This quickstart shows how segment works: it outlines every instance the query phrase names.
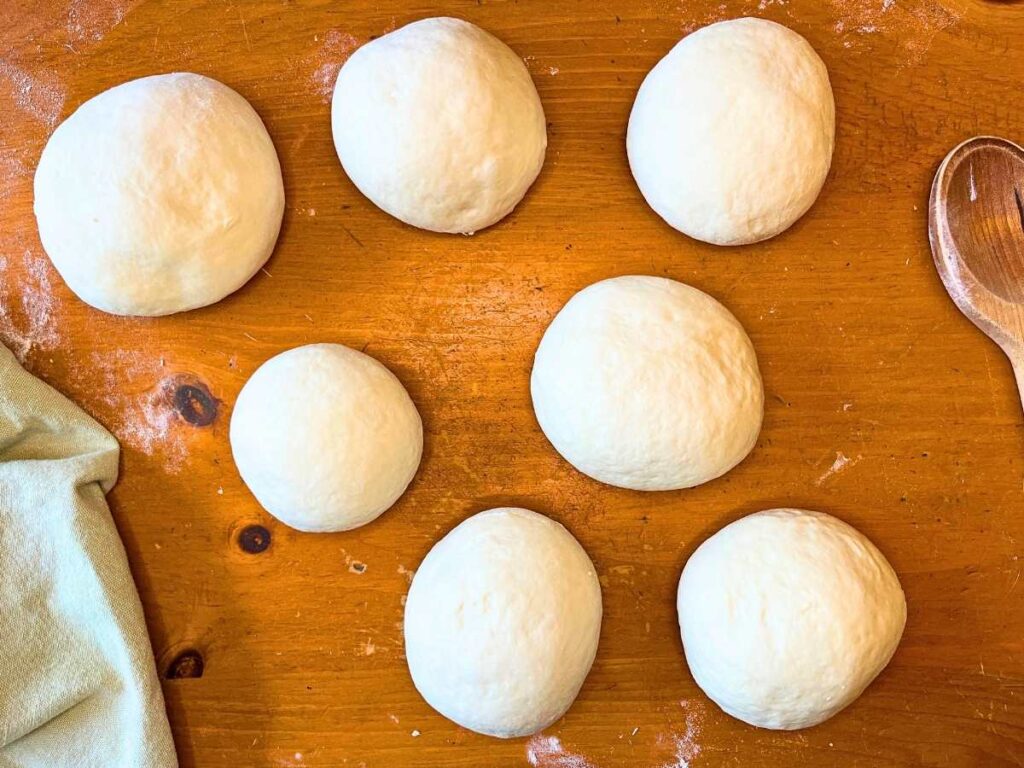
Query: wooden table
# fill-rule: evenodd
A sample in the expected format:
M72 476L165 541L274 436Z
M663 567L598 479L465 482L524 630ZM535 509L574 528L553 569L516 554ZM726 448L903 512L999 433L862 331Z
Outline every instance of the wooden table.
M932 174L944 153L966 136L987 132L1024 140L1024 7L971 0L701 0L458 2L144 2L7 0L0 9L0 254L3 258L1 336L36 373L79 402L122 439L124 474L110 501L141 593L182 765L209 768L252 766L519 766L570 768L628 766L1024 766L1024 422L1010 369L999 350L956 311L935 274L926 237L925 207ZM131 78L183 68L217 77L247 96L266 122L283 161L288 204L278 249L262 274L217 306L168 318L128 319L103 315L74 298L44 257L32 217L32 170L51 129L88 97ZM665 274L720 298L745 324L758 351L767 393L765 426L753 455L724 478L685 492L644 494L605 487L578 474L548 446L533 417L527 382L534 349L550 318L574 292L597 279L628 273ZM781 504L827 510L856 525L879 545L898 571L910 604L906 635L891 665L854 705L821 727L794 733L760 731L724 716L696 687L684 664L673 603L684 560L707 535L745 513ZM645 73L684 33L710 21L748 13L779 20L807 36L829 65L839 112L834 168L817 206L788 233L758 246L719 250L671 231L644 203L627 169L623 135L632 100ZM363 199L342 173L331 143L329 97L336 69L355 46L412 20L441 13L462 16L496 33L527 60L550 120L548 159L542 175L512 217L473 237L431 235L399 224ZM434 542L467 515L497 505L524 505L562 520L592 555L604 586L605 617L598 659L573 709L538 740L497 741L462 730L428 708L411 684L402 655L402 603L411 573ZM343 535L305 535L283 527L259 508L235 472L227 440L231 406L245 380L263 360L288 347L318 341L344 342L378 357L404 380L425 419L426 447L422 469L405 497L375 524ZM175 391L193 385L191 407L175 411Z

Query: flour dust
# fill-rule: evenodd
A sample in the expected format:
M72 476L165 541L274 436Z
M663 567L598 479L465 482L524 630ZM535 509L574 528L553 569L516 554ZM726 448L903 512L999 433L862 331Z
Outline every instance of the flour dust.
M128 350L115 350L111 352L93 352L90 356L90 390L102 393L100 397L106 415L105 424L124 446L152 457L161 457L165 471L176 473L182 470L188 454L188 433L169 401L165 372L166 362L162 359Z
M26 249L23 253L20 268L13 269L7 257L0 254L0 339L23 364L33 351L45 351L57 348L62 342L55 315L55 300L51 284L50 267L45 258Z
M354 50L362 44L354 35L336 29L331 29L321 35L316 35L313 40L319 47L304 59L304 67L308 73L307 77L312 91L321 98L324 103L330 103L339 70Z
M703 730L705 714L702 704L693 701L683 700L679 702L684 714L684 725L683 730L669 737L674 748L674 761L663 765L662 768L693 768L695 759L701 754L701 747L698 740Z
M928 52L936 35L959 22L962 11L941 5L937 2L907 2L903 0L823 0L822 5L830 15L830 30L840 41L843 48L856 50L867 48L876 35L895 41L899 45L901 54L898 67L912 66L920 62ZM800 11L793 6L792 0L744 0L734 3L721 3L708 10L695 10L688 1L676 3L675 15L681 19L683 31L690 32L714 22L751 15L764 15L783 23L800 20Z
M123 22L128 12L136 3L116 0L72 0L68 6L66 17L67 47L74 51L83 44L100 42L108 33Z
M582 756L565 749L558 737L538 734L531 738L527 745L526 750L527 759L530 765L536 768L596 768L591 762Z

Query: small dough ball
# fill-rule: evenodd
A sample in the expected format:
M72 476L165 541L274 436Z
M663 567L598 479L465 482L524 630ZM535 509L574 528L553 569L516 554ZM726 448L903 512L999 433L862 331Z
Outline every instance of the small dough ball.
M525 509L505 508L478 513L460 524L432 548L416 571L405 605L405 652L415 686L430 705L447 718L478 733L504 738L532 735L560 718L573 703L592 665L597 650L602 614L602 599L597 575L587 554L566 528L544 516Z
M727 713L754 726L788 730L813 726L829 718L854 701L887 664L899 643L906 620L905 598L896 574L886 559L868 539L846 523L823 513L792 509L776 509L753 514L731 523L703 543L685 565L678 591L679 620L686 658L696 683Z
M229 427L232 452L242 478L262 506L282 522L304 532L346 531L369 523L393 505L404 492L417 471L423 448L422 423L416 408L400 381L383 365L369 356L338 344L314 344L288 350L268 360L249 378L238 397Z
M698 485L724 474L747 456L757 440L763 418L763 389L754 349L742 326L724 306L697 289L669 279L629 275L599 282L577 293L557 315L543 337L536 354L531 384L534 409L542 430L558 452L580 471L603 483L636 490L672 490Z
M278 157L261 119L242 96L216 80L194 74L176 73L137 79L105 91L84 103L57 128L44 149L35 176L35 211L42 243L54 265L73 292L90 305L112 314L148 316L165 315L213 304L244 285L269 258L278 236L284 209L284 189Z
M472 24L455 18L430 18L407 25L360 47L341 68L334 91L332 110L333 135L338 155L350 180L378 207L409 225L438 232L471 234L495 223L512 211L541 171L547 145L545 116L537 91L522 60L501 41Z
M719 245L747 244L771 238L788 228L812 206L824 183L831 164L835 129L834 100L826 67L809 43L797 33L771 21L747 18L713 24L685 37L651 70L640 88L628 123L627 148L632 173L649 205L674 228L694 238Z

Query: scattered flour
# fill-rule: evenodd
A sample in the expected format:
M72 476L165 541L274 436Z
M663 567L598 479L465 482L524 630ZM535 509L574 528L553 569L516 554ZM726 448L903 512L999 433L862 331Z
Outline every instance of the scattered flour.
M38 72L30 73L13 61L0 57L0 112L5 122L5 132L0 142L0 199L31 200L31 187L32 173L41 148L50 132L59 122L66 99L66 86L53 71L41 68ZM0 253L7 257L30 246L26 233L34 229L29 206L25 216L19 217L19 224L0 233Z
M24 250L20 269L11 269L7 258L0 255L0 338L23 364L33 350L50 350L60 346L61 340L54 314L55 302L50 277L50 267L45 257L35 255L31 250Z
M698 740L703 729L705 714L702 704L690 701L684 700L679 702L684 712L685 724L685 730L680 734L674 735L675 762L665 764L662 768L691 768L693 760L700 754L701 750Z
M330 103L338 72L351 53L362 44L357 38L352 35L337 29L331 29L324 34L315 36L314 40L319 44L319 48L304 59L304 68L309 71L309 81L313 90L326 103Z
M565 750L559 738L553 736L547 737L540 733L531 738L526 747L526 754L530 765L539 768L596 768L586 758Z
M9 98L12 105L27 117L48 127L54 127L59 120L66 96L66 88L56 75L43 69L33 75L11 62L0 58L0 95Z
M66 17L66 28L69 48L76 51L79 44L100 42L108 32L123 22L128 12L135 3L121 0L72 0L68 7Z
M187 427L177 414L171 403L169 390L173 379L164 376L164 362L161 358L147 356L131 350L120 349L107 352L96 351L90 355L89 380L89 392L99 393L99 400L104 410L103 422L125 447L138 451L148 456L158 456L163 459L165 471L176 473L182 471L188 452L188 436L196 430Z
M844 49L856 49L866 47L874 35L889 39L899 45L901 57L897 64L898 69L919 63L928 52L936 35L945 29L958 23L963 12L953 7L946 7L936 2L910 3L905 0L823 0L822 6L833 16L828 25L840 39ZM694 9L690 2L678 2L675 13L681 18L683 30L688 32L717 21L770 11L772 17L785 23L787 19L801 21L800 11L794 9L790 0L744 0L736 3L722 3L702 12Z

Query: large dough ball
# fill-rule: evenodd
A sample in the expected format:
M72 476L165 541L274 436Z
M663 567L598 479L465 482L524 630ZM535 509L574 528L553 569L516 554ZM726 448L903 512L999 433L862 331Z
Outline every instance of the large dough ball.
M545 117L537 91L521 59L501 41L472 24L455 18L430 18L407 25L360 47L341 68L333 95L332 118L335 147L346 173L359 190L384 211L413 226L439 232L471 234L502 219L517 205L541 170L547 143Z
M267 361L251 376L239 395L230 424L231 449L241 476L262 506L279 520L296 529L311 532L348 530L371 522L395 503L410 483L418 467L423 447L422 426L418 411L401 383L385 366L369 356L338 344L315 344L288 350Z
M35 176L35 211L42 243L58 272L81 299L102 311L124 315L162 316L215 303L245 284L269 258L278 235L284 210L283 180L276 152L262 121L245 99L218 81L194 74L180 73L141 78L113 88L87 101L56 129L43 151Z
M473 731L503 738L531 735L559 719L573 703L595 658L603 611L598 577L586 552L564 527L542 515L525 509L503 508L480 513L464 521L433 547L421 564L412 582L405 607L406 656L414 683L427 702L444 716Z
M906 620L906 604L901 586L889 562L867 538L842 521L822 513L791 509L775 509L743 517L706 540L687 561L679 584L678 613L686 659L696 682L726 713L759 727L796 730L823 722L854 701L887 664L899 643Z
M835 119L834 101L826 67L809 43L794 31L768 20L748 18L712 24L684 38L652 69L641 86L629 120L627 146L631 170L648 204L673 227L699 240L722 245L747 244L767 239L787 229L811 207L821 190L829 170L833 150Z
M695 288L659 277L631 276L600 281L579 292L560 311L544 335L536 354L531 384L534 407L540 426L557 451L581 472L610 485L639 490L669 490L694 486L724 474L749 454L759 434L763 413L763 389L753 346L739 322L721 304Z

